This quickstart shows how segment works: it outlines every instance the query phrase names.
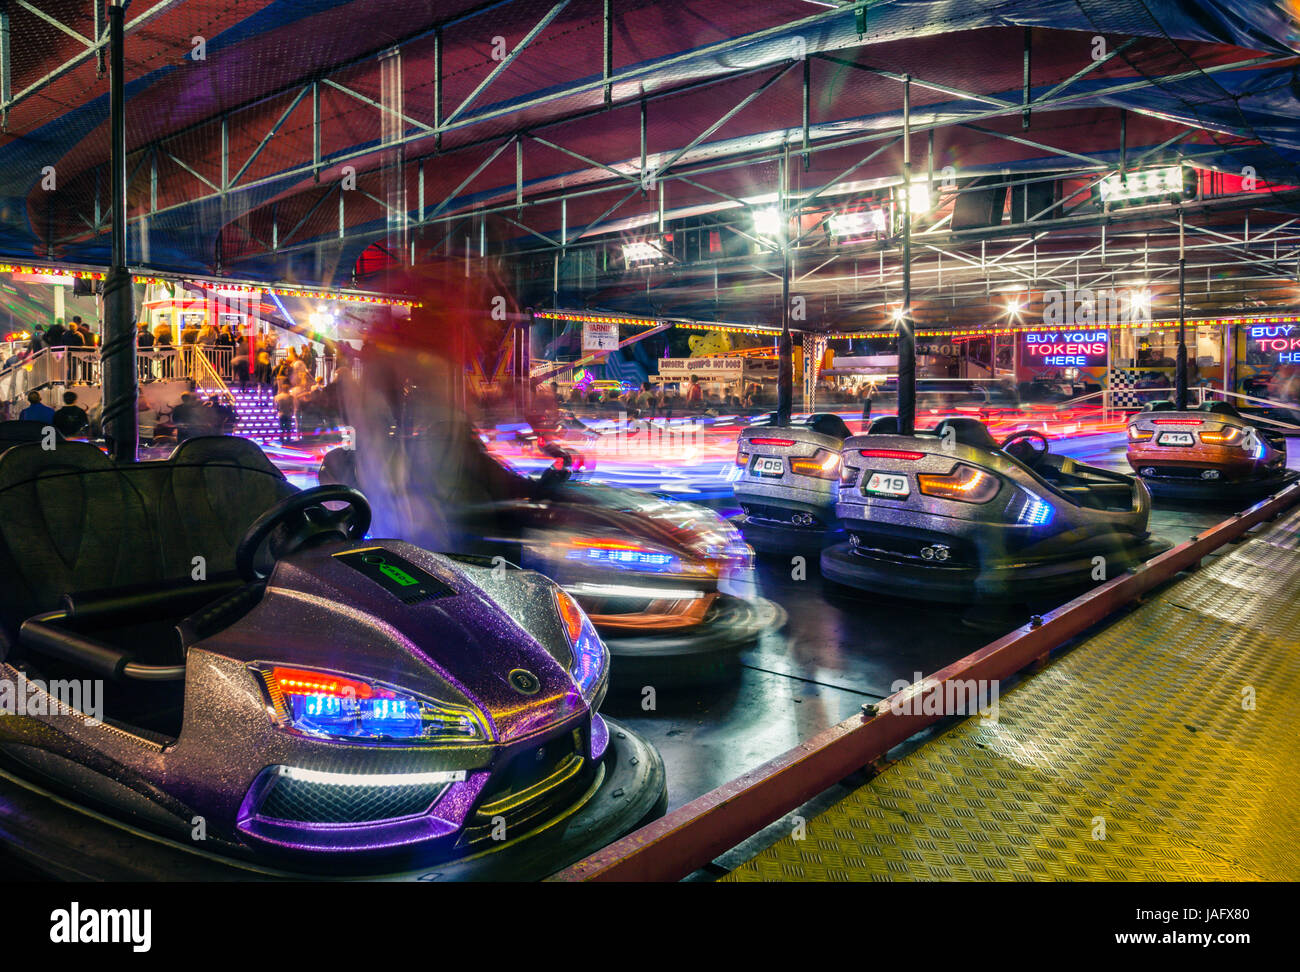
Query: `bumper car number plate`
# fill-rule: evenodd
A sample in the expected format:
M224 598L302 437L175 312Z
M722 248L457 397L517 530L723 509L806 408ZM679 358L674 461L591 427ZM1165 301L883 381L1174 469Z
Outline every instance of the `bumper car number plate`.
M872 472L863 487L863 492L869 495L895 497L907 497L910 493L909 481L906 475Z
M1194 444L1192 432L1163 432L1159 437L1158 444L1162 446L1184 446L1189 447Z
M751 471L757 475L779 477L784 475L784 459L777 457L760 457L755 458Z

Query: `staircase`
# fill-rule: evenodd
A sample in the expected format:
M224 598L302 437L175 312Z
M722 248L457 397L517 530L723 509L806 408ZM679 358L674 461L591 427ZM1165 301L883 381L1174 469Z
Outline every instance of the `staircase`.
M229 393L239 421L232 434L251 439L261 444L278 443L280 434L279 419L273 396L264 389L251 387L246 391L240 391L236 386L222 389L201 389L199 393L205 397L212 394ZM295 418L289 437L296 439L298 435Z

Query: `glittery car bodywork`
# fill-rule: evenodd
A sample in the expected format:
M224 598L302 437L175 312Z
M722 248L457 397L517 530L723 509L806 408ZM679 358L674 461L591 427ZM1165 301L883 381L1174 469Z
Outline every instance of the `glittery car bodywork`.
M35 777L73 788L91 805L109 807L165 834L188 839L201 820L205 850L318 867L347 867L369 859L446 860L501 846L573 813L599 787L609 732L596 710L605 691L605 650L600 646L599 671L581 688L573 673L575 658L556 607L555 584L532 572L471 566L392 539L347 545L332 543L298 552L278 562L257 605L234 622L187 645L182 725L175 739L109 722L94 724L57 706L50 715L0 719L0 751ZM302 666L392 685L419 696L472 708L483 715L485 737L465 742L324 738L285 723L259 670L275 665ZM368 551L397 556L437 579L442 594L408 602L349 567L344 555ZM25 671L0 664L0 676L23 682Z
M1089 578L1097 556L1114 572L1158 548L1146 532L1151 496L1139 480L1049 453L1036 460L1036 470L995 446L982 446L922 433L911 436L873 434L848 438L842 452L843 472L837 508L850 540L822 552L822 572L837 582L915 597L1006 600L1062 590Z

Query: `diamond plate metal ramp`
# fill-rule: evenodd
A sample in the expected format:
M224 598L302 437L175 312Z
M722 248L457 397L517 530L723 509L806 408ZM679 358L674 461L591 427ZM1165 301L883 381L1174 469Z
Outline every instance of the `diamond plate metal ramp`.
M996 719L972 717L913 752L806 824L804 839L784 838L726 876L727 881L854 880L1300 880L1300 606L1300 511L1292 513L1088 639L1001 698Z

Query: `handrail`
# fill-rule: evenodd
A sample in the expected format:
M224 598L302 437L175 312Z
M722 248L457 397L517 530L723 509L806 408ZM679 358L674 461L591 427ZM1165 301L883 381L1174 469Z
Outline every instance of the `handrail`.
M190 375L197 387L200 383L201 373L206 372L209 379L220 394L229 396L230 392L228 387L217 369L210 360L204 348L198 345L190 345L193 362Z

